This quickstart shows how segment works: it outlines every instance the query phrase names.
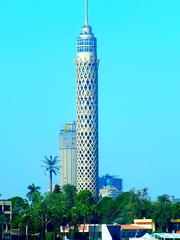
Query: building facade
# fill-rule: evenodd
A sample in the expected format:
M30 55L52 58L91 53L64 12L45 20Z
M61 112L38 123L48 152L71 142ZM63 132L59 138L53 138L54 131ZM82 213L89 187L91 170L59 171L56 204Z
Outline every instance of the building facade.
M122 179L117 176L114 176L107 174L106 175L99 177L99 189L106 188L104 187L110 186L115 188L119 190L120 191L122 191L123 187L122 185L123 181Z
M118 195L122 193L122 179L116 176L112 176L108 174L104 175L106 176L99 177L99 191L101 196L104 197L110 197L114 198L118 196Z
M66 184L70 184L76 186L77 172L77 167L76 148L76 123L74 122L65 125L63 130L60 131L60 156L60 185L61 187Z
M97 194L98 190L98 69L99 61L97 58L97 41L92 32L92 30L88 23L88 0L85 0L85 23L83 27L82 26L82 31L77 39L77 53L75 61L76 67L76 78L77 120L77 189L78 191L86 189L90 190L92 193Z
M2 238L3 239L10 239L11 233L11 228L12 212L12 205L11 201L5 200L0 200L0 235Z
M109 186L107 186L105 187L100 189L99 192L101 197L108 197L115 198L122 193L122 192L117 189L117 188Z

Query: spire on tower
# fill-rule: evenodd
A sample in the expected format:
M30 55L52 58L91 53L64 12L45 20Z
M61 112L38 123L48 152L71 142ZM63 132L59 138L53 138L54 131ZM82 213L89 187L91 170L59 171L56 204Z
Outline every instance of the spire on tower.
M85 0L85 26L88 26L88 0Z

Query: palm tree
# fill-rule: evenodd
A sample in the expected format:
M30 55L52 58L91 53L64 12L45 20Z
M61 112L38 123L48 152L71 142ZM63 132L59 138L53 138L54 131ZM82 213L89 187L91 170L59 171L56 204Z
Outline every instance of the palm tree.
M45 167L45 172L49 172L50 180L50 192L52 192L52 175L55 174L55 175L59 172L59 168L61 167L55 165L59 162L58 157L59 156L55 156L54 159L52 155L50 155L49 158L46 156L44 156L45 159L43 161L46 165L42 167Z
M29 191L26 196L27 196L27 197L30 201L34 202L38 200L40 196L40 191L39 193L40 187L39 186L35 186L32 182L32 184L28 186L28 189Z

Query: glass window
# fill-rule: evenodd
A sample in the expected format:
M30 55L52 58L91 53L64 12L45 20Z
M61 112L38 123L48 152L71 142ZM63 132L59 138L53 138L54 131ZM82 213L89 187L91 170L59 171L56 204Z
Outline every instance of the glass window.
M4 211L10 211L10 205L5 205L4 207Z

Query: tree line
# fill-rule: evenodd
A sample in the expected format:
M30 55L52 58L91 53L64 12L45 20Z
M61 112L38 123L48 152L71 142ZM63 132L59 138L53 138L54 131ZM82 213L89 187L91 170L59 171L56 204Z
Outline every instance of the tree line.
M60 226L74 226L70 233L73 237L78 231L78 225L83 224L93 224L102 223L109 224L113 223L122 224L132 224L134 219L151 218L155 221L157 231L163 232L168 230L171 219L176 219L180 218L180 203L173 203L168 195L159 196L155 201L151 201L148 192L146 188L137 191L133 190L128 191L121 194L114 199L107 197L94 196L89 190L84 190L80 192L77 192L75 187L71 185L65 185L62 189L56 184L53 191L44 194L40 193L40 188L33 184L28 186L27 200L18 196L11 198L13 214L12 215L12 228L19 229L20 235L32 236L30 239L45 239L46 233L51 232L60 237Z
M30 239L33 240L40 239L44 240L48 233L53 233L57 238L61 239L60 230L60 226L72 226L70 233L72 237L78 235L78 225L83 224L110 224L114 223L121 224L132 224L134 219L151 218L155 221L157 231L163 232L168 230L171 219L180 219L180 203L172 203L168 195L159 196L155 201L151 201L147 188L138 191L132 190L123 193L114 199L107 197L94 196L90 191L86 190L79 192L78 193L73 185L65 185L61 190L59 185L55 185L53 190L52 175L57 174L59 170L57 163L59 162L58 157L46 156L43 160L45 171L49 173L49 192L42 194L40 191L40 187L34 184L28 185L27 199L17 196L9 199L12 203L12 214L11 229L17 229L20 236L26 236L26 240ZM0 225L5 220L0 221Z

